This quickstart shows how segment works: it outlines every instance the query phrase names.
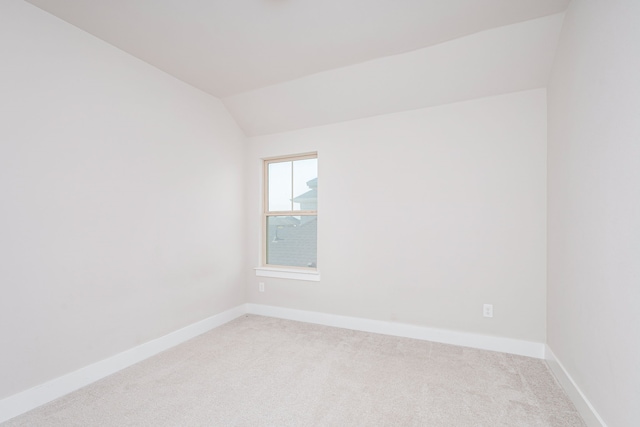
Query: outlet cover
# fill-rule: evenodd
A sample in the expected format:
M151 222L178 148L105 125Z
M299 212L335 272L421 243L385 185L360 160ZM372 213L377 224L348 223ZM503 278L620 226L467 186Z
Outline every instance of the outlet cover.
M491 304L484 304L483 307L483 316L485 317L492 318L493 316L493 305Z

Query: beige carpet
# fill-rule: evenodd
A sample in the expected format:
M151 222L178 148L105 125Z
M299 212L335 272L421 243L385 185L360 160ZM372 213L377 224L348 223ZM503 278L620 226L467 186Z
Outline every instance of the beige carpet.
M249 314L179 346L5 423L3 427L26 426L408 426L585 426L574 407L557 384L543 361L512 355L256 316Z

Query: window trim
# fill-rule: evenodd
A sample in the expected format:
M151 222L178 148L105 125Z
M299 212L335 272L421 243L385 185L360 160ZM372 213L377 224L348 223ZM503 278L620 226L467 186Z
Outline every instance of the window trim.
M312 159L318 159L318 152L308 152L300 154L271 157L261 159L262 173L262 200L261 217L260 258L259 267L254 268L257 276L282 278L312 281L319 281L320 277L317 261L315 267L303 267L271 264L267 264L267 220L269 216L318 216L318 210L269 211L268 206L268 188L269 181L268 176L269 164L282 162Z
M280 268L266 267L258 267L254 268L256 276L263 277L267 277L287 279L291 279L309 281L320 281L320 274L318 271L300 270L295 267Z

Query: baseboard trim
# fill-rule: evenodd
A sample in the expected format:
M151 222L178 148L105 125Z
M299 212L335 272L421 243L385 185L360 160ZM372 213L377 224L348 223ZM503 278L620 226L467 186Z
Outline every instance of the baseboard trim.
M542 343L492 336L425 327L421 326L338 315L279 307L247 303L247 312L253 314L299 321L355 330L443 343L526 356L540 359L544 359L544 344Z
M423 340L520 355L542 359L546 356L550 367L555 363L561 372L566 373L549 348L542 343L440 329L400 323L345 316L265 305L246 303L238 306L103 360L4 399L0 401L0 423L6 421L101 379L224 324L247 313L361 331ZM567 374L565 375L570 385L583 400L595 416L596 421L600 418ZM603 423L591 425L606 427ZM575 404L579 411L583 414L578 404ZM559 380L568 391L563 381ZM571 393L567 391L572 399Z
M582 391L577 385L559 360L547 344L545 347L545 357L547 364L554 375L584 420L588 427L608 427L605 423Z
M222 325L246 313L248 308L243 304L200 321L161 337L140 345L128 350L65 375L27 390L0 400L0 423L8 420L76 390L123 369Z

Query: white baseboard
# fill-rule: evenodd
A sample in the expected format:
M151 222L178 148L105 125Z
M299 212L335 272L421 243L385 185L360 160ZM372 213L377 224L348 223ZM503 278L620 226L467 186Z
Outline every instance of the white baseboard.
M500 337L454 331L407 324L344 316L279 307L248 303L247 307L248 313L342 328L375 333L437 342L474 348L501 352L543 359L545 347L542 343Z
M607 427L605 423L569 374L548 345L546 345L545 352L545 358L548 366L569 397L584 420L588 427Z
M0 423L10 419L67 394L197 336L228 322L246 313L299 321L374 333L410 338L533 357L541 359L545 357L545 345L541 343L514 339L446 330L413 325L286 308L247 303L205 319L174 332L68 374L4 399L0 401ZM552 354L549 349L547 355Z
M8 420L105 377L213 329L244 314L248 311L245 303L236 307L195 323L164 336L145 343L106 359L80 369L22 392L11 396L0 401L0 423Z

